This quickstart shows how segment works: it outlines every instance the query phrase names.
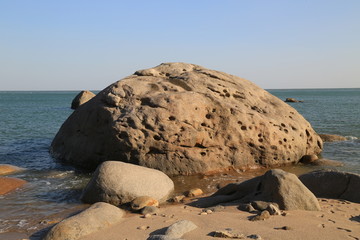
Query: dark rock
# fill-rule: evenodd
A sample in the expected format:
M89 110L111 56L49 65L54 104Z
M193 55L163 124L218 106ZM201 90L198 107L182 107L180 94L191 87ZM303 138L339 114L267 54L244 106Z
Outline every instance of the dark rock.
M294 98L286 98L285 102L292 102L295 103L302 102L304 101L297 100Z
M342 199L358 203L360 203L360 175L352 173L343 172L331 170L320 170L301 175L299 178L310 191L312 191L317 197L322 198L327 198Z
M324 141L322 142L332 142L341 141L345 141L347 140L346 137L341 136L337 135L325 134L319 134L320 138Z

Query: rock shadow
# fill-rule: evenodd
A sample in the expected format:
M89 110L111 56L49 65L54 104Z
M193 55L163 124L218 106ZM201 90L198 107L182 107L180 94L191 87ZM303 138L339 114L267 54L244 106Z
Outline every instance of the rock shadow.
M360 215L356 216L352 216L351 218L348 219L352 221L360 222Z

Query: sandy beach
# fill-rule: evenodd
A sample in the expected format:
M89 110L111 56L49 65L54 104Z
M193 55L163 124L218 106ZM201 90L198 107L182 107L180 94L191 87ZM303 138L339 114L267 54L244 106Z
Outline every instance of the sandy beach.
M165 228L180 220L189 220L196 224L198 228L184 235L182 238L195 240L200 239L219 239L212 236L213 232L220 230L231 229L235 232L244 234L246 236L257 235L266 240L285 239L337 239L360 239L360 204L340 200L328 199L319 199L322 211L285 211L286 216L273 216L268 219L261 221L250 221L249 218L255 214L238 210L236 206L226 206L224 211L201 215L202 209L189 206L182 204L172 205L160 208L160 213L147 218L139 214L128 214L121 223L115 225L91 235L81 238L81 240L110 240L114 239L125 240L136 240L147 239L150 235L161 234Z

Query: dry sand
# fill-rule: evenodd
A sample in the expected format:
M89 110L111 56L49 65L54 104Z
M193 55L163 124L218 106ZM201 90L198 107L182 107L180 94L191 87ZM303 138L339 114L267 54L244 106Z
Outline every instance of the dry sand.
M228 206L221 212L216 212L205 215L199 215L201 209L180 204L171 206L162 207L159 215L148 218L135 214L130 214L120 223L97 233L85 237L80 240L138 240L147 239L150 234L161 233L161 229L165 228L179 220L190 220L199 227L181 237L188 240L219 239L211 236L212 231L222 230L230 228L237 232L241 232L246 236L255 234L260 235L262 239L268 240L283 239L305 240L324 239L349 240L360 239L360 204L345 201L329 199L319 199L322 209L321 211L286 211L286 216L273 216L269 219L261 221L250 221L249 217L255 215L250 213L238 210L236 206ZM142 227L146 230L137 229ZM287 226L288 230L282 228Z
M222 239L211 236L212 232L229 228L246 236L257 234L264 240L286 239L287 240L314 240L318 239L335 240L360 240L360 204L346 201L330 199L319 199L322 211L285 211L286 216L272 216L268 219L261 221L250 221L249 218L255 214L238 210L236 205L232 206L226 206L223 211L204 215L199 215L202 211L202 209L181 204L162 206L159 214L146 218L139 214L128 213L120 223L112 226L96 233L82 238L79 240L143 240L148 239L149 235L162 233L161 230L180 220L190 220L196 224L198 228L184 235L183 239L191 240ZM22 233L0 233L0 240L39 239L27 236Z

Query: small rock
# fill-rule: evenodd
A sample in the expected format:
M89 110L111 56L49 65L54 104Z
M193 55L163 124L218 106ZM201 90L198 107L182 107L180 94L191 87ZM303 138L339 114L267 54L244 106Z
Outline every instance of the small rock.
M270 214L267 210L262 211L260 214L259 214L255 216L250 219L251 221L255 221L264 220L270 218L271 215Z
M211 210L206 210L207 215L208 214L212 214L214 212Z
M279 206L275 203L268 202L262 201L254 201L250 203L252 204L251 205L257 210L261 211L266 210L269 206L270 204L274 204L273 205L278 207Z
M137 229L142 230L146 230L150 228L149 226L140 226L138 227L137 228Z
M151 197L147 196L142 196L134 199L131 203L131 208L134 210L139 210L147 206L155 206L155 207L159 206L159 202L155 199Z
M147 213L149 214L146 214L142 217L146 218L150 218L151 216L151 214Z
M298 100L297 100L294 98L286 98L285 102L295 102L293 103L302 102L304 101Z
M347 140L346 137L341 136L337 135L327 134L319 134L320 138L325 142L332 142L341 141L345 141Z
M155 215L159 213L159 208L154 206L146 206L141 210L141 214L146 215L146 214L150 214Z
M270 214L271 215L281 215L281 212L279 208L274 204L269 204L269 205L266 209Z
M179 195L172 198L173 203L174 202L179 203L187 196L183 195Z
M247 238L252 239L262 240L261 236L257 234L253 234L248 236L247 237Z
M217 205L217 206L206 208L202 211L206 211L205 212L208 210L211 210L213 212L220 212L224 210L225 208L225 207L221 205Z
M82 91L77 95L76 95L71 104L71 108L74 109L76 109L81 105L85 103L91 99L95 96L95 94L89 91Z
M313 163L314 162L318 160L319 159L317 155L313 154L311 155L305 155L301 158L300 162L304 163L305 164Z
M207 215L209 213L205 212L201 212L201 213L198 214L200 215Z
M197 227L193 222L186 220L181 220L177 222L168 227L165 233L165 235L173 238L181 238L184 234L193 230L197 228Z
M240 239L245 239L245 235L241 233L234 232L234 231L230 229L225 229L227 230L216 231L214 232L213 237L225 238Z
M252 212L256 211L254 207L250 204L240 204L238 207L239 210L248 212Z
M194 197L199 196L203 194L203 191L199 188L195 188L190 190L186 193L187 198L188 197Z
M174 238L169 236L163 235L152 235L148 238L146 239L149 240L183 240L179 238Z

